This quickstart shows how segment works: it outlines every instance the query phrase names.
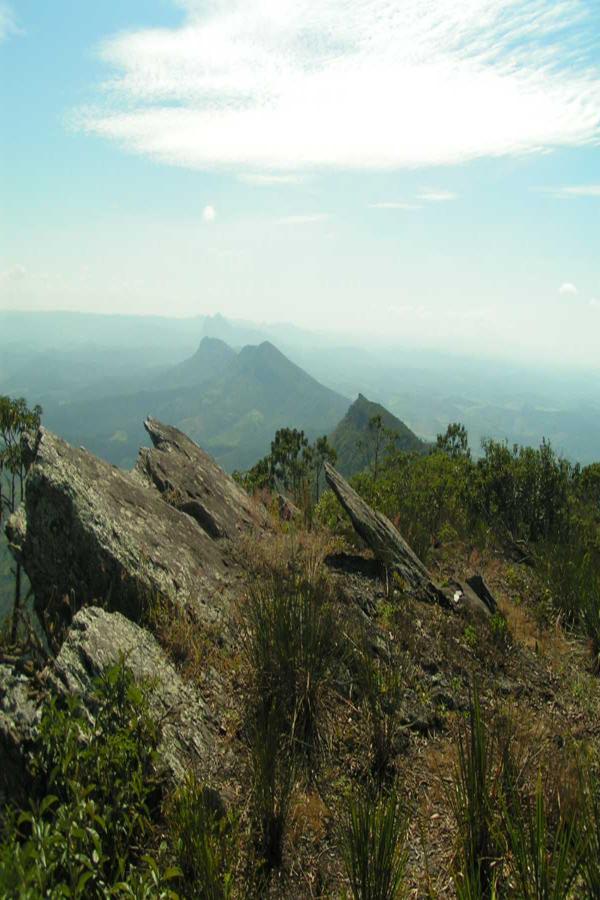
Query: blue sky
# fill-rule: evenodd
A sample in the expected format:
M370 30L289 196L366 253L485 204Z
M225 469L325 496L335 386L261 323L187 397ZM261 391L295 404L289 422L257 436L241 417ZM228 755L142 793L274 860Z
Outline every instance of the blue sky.
M217 312L257 320L280 321L427 346L600 367L600 5L594 0L341 0L138 0L83 3L79 0L0 0L0 97L3 119L1 144L0 307L191 315Z

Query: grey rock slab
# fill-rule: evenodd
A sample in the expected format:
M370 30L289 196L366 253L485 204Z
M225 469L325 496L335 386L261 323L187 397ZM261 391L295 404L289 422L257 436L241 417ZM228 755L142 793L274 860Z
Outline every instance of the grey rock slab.
M29 752L36 734L39 721L39 709L36 699L32 693L32 686L29 678L14 671L12 667L7 665L0 665L0 806L10 802L21 803L25 801L30 780L27 770L27 763Z
M233 538L244 532L267 527L267 517L265 511L205 452L192 440L176 428L165 425L153 418L147 418L143 424L154 445L153 449L143 448L140 452L135 471L149 484L153 485L170 505L190 515L212 539Z
M147 686L150 713L161 727L161 738L158 752L160 765L173 780L180 781L188 770L205 771L215 760L215 736L218 724L198 690L180 676L152 635L119 613L110 613L97 607L89 607L77 613L58 654L41 676L51 690L60 693L72 693L82 696L85 706L93 688L93 681L105 668L123 660L136 679Z
M413 591L421 597L447 606L449 602L443 591L437 586L426 568L399 532L387 517L371 508L330 464L325 463L325 475L327 482L350 517L354 528L359 535L372 550L379 560L402 577Z
M81 449L75 448L42 427L30 440L31 467L28 474L24 506L8 521L6 530L12 552L23 565L33 587L37 613L43 621L45 612L62 604L70 609L67 622L75 610L92 603L123 612L136 621L148 603L162 596L190 613L198 621L211 624L218 621L227 607L228 587L235 580L227 542L215 542L192 517L166 503L155 489L141 484L140 480Z

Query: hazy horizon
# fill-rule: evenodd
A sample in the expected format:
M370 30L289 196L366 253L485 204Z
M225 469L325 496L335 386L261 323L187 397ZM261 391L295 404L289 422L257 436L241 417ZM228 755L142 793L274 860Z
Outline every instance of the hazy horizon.
M293 322L299 327L378 342L562 368L598 368L600 320L600 265L596 248L600 206L600 8L591 0L476 0L460 8L446 0L425 8L414 0L402 4L249 0L245 4L181 0L134 0L126 5L108 2L91 7L60 0L52 4L0 2L0 90L5 122L0 161L6 173L0 222L0 309L66 310L180 317L215 314L258 322Z

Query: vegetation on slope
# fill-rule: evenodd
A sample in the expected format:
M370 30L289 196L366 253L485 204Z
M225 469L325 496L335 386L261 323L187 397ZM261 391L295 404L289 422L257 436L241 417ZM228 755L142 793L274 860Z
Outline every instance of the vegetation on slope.
M397 451L412 452L424 452L428 445L420 439L400 420L379 404L368 400L361 393L351 406L328 438L337 454L337 467L343 475L348 476L356 474L382 458L387 449L392 448Z
M35 760L41 787L32 816L5 814L0 877L6 896L44 897L66 884L76 897L78 878L89 875L79 896L354 898L358 900L394 900L407 896L475 898L571 898L599 896L600 779L598 645L595 635L600 605L600 466L572 467L544 443L536 450L487 441L481 459L472 460L463 428L453 425L429 454L390 452L352 482L367 501L393 519L442 584L473 568L484 576L499 603L499 613L486 619L418 601L360 545L331 493L321 497L312 517L273 522L273 532L240 547L249 575L232 623L234 641L227 644L157 604L151 625L181 669L221 711L228 759L206 786L192 777L172 794L149 769L158 726L146 718L143 689L132 684L123 668L108 673L98 689L105 718L89 720L76 701L65 709L50 703ZM292 441L299 453L281 457L289 492L303 490L294 465L302 461L302 441ZM108 772L115 772L117 793L106 793ZM223 683L212 697L215 671ZM83 866L73 874L64 860Z

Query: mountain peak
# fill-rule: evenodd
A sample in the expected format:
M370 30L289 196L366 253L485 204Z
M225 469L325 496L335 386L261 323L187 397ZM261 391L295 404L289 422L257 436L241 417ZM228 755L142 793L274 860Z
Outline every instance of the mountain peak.
M410 430L407 425L379 403L369 400L359 392L357 399L352 403L344 417L330 436L330 442L339 455L337 467L343 474L350 475L362 470L370 464L369 435L369 421L376 416L381 417L383 428L388 432L394 432L396 436L396 446L399 450L423 452L428 446Z

